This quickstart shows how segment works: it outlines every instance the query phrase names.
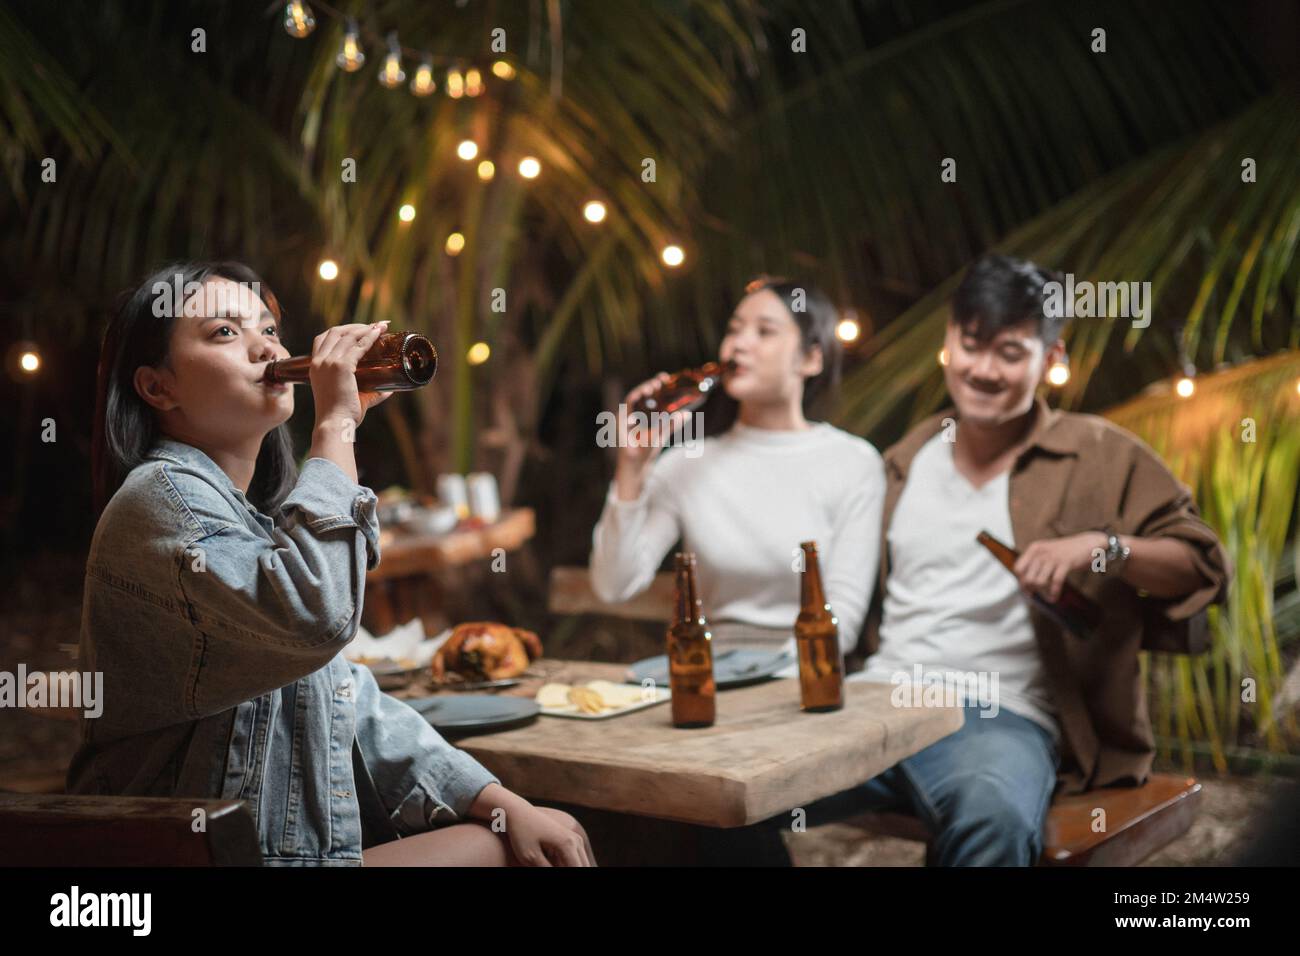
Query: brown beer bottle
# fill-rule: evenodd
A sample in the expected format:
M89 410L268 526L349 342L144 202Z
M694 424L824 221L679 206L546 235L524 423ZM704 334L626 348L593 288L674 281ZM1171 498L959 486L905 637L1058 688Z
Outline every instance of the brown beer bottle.
M669 414L679 411L690 411L703 404L715 388L719 386L725 373L734 367L733 363L722 364L711 362L695 369L686 369L671 375L658 392L639 399L634 405L632 410L646 413L661 412Z
M434 377L437 367L437 351L428 338L417 333L388 332L381 335L358 362L355 372L359 390L377 392L413 390L428 384ZM297 356L269 362L264 377L267 383L309 383L311 356Z
M711 634L704 616L696 587L695 573L696 561L694 553L680 553L675 554L675 572L674 617L667 631L667 649L673 725L682 728L711 726L714 722L716 714Z
M1036 593L1029 592L1029 600L1052 620L1078 637L1086 639L1099 626L1102 616L1101 608L1093 601L1066 582L1056 603L1051 603ZM980 531L976 540L990 551L1009 571L1013 571L1019 552L998 540L986 531Z
M794 627L798 651L802 709L811 712L831 711L843 708L844 698L843 681L844 674L843 657L838 635L838 622L824 596L815 541L800 543L804 556L804 569L801 576L801 608Z

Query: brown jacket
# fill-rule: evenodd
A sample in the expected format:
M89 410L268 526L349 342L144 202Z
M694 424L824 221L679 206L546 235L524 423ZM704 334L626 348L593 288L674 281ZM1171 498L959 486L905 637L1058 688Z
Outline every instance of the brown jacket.
M1224 600L1230 571L1228 558L1214 532L1201 520L1190 493L1142 440L1100 417L1052 410L1041 397L1028 446L1014 462L1009 481L1009 506L1016 549L1022 551L1030 542L1112 527L1119 535L1178 538L1191 544L1205 585L1180 600L1163 600L1141 595L1118 577L1086 571L1071 573L1070 582L1104 609L1100 631L1087 640L1077 638L1031 607L1031 619L1063 731L1062 758L1058 782L1070 793L1112 784L1145 782L1154 756L1154 741L1139 669L1139 649L1200 654L1209 643L1205 607ZM957 412L949 408L920 423L885 453L886 481L879 579L864 630L865 654L878 650L882 603L889 569L887 531L915 455Z

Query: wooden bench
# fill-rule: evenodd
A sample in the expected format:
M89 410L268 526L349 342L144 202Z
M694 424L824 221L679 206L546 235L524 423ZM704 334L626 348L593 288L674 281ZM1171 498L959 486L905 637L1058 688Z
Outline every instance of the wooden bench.
M259 866L263 863L252 816L241 801L135 797L104 797L0 792L0 866ZM201 820L203 829L196 831L196 821Z
M1185 833L1195 818L1202 795L1202 785L1194 779L1179 775L1152 774L1143 786L1102 788L1079 794L1055 796L1044 825L1044 848L1038 866L1134 866ZM878 835L923 842L930 847L930 834L920 818L902 813L867 813L846 822ZM1104 810L1105 831L1093 831L1094 810Z
M1074 795L1056 795L1044 826L1044 851L1039 866L1133 866L1187 831L1199 808L1203 786L1194 779L1180 775L1152 774L1143 786L1104 788ZM659 572L648 590L626 602L612 604L602 601L591 588L589 570L584 567L556 567L551 571L548 607L555 614L601 614L635 620L667 622L671 605L673 580L670 573ZM853 824L880 835L920 841L929 845L931 838L923 822L915 816L897 813L869 813L851 819ZM1093 832L1094 809L1105 810L1105 831Z

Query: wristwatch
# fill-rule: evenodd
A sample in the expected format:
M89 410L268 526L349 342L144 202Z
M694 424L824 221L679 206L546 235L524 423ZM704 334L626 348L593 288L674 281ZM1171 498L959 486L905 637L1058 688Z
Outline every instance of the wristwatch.
M1127 546L1122 544L1118 535L1112 528L1107 527L1104 531L1107 536L1107 548L1105 554L1106 567L1108 571L1112 568L1120 570L1129 557L1132 550Z

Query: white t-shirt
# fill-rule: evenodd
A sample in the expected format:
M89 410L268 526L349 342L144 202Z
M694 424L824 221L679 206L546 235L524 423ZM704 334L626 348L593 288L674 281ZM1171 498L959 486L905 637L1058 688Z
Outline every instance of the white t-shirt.
M945 674L978 674L986 678L980 686L993 691L993 703L1035 721L1059 737L1054 706L1033 631L1028 606L1015 576L975 540L981 529L1015 547L1008 500L1009 469L977 489L956 469L950 444L939 433L916 454L888 530L889 564L878 652L870 657L858 679L899 683L901 673L914 685L918 665L924 682L938 687ZM946 685L974 706L978 702L961 693L963 680L950 679Z
M679 540L697 555L697 581L705 615L711 623L731 621L767 628L792 629L800 608L800 578L795 562L801 541L816 540L825 594L838 619L841 645L848 651L856 644L878 570L880 525L885 484L883 460L871 443L822 422L798 431L757 429L737 423L720 436L703 439L692 458L682 446L666 448L652 466L639 499L620 502L612 484L599 522L594 529L590 566L593 591L609 603L627 600L647 588L672 545Z

